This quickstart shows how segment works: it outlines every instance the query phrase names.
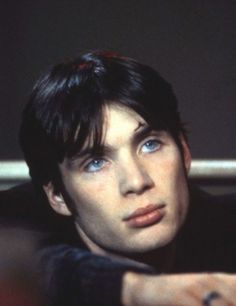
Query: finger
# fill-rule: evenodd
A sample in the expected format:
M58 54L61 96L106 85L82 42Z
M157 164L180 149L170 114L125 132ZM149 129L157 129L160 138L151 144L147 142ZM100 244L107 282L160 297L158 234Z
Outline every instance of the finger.
M193 275L191 274L187 276L188 280L189 286L187 286L187 290L190 296L194 297L200 306L236 306L236 276L232 274L226 274L222 273L210 274L205 273L203 274Z
M203 306L220 306L225 305L225 302L224 302L222 297L220 293L216 291L211 291L209 292L203 297L202 302Z
M214 275L215 281L217 283L218 293L219 291L221 295L221 299L225 302L225 305L234 306L236 306L236 279L235 275L231 274L227 274L219 273Z
M226 306L231 306L236 305L236 280L235 276L223 274L217 273L219 274L206 274L204 280L203 278L200 282L202 289L203 294L202 297L202 304L205 306L219 306L223 305Z

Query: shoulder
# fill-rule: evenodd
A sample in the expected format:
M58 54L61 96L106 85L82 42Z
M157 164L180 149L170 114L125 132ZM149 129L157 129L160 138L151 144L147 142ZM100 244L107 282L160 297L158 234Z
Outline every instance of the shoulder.
M76 247L70 245L60 244L59 245L49 246L42 249L38 254L42 278L42 283L46 293L49 298L52 305L108 305L121 306L120 298L121 294L122 279L125 272L132 271L151 274L151 270L142 268L114 260L110 258L101 256L94 254L87 250Z

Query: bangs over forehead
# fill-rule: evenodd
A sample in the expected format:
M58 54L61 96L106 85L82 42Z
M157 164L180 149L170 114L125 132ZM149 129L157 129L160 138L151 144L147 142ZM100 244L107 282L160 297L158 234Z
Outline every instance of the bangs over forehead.
M36 176L49 176L53 169L66 158L71 158L78 153L87 143L95 149L101 144L104 118L104 108L111 103L130 108L136 112L152 127L156 129L169 131L173 135L178 134L182 129L178 111L176 98L169 83L164 80L155 70L132 59L118 56L115 54L101 51L86 54L80 57L60 63L50 69L36 82L29 101L24 111L20 134L21 145L27 162L30 168L30 173ZM47 170L43 174L42 162ZM122 121L120 124L122 129Z

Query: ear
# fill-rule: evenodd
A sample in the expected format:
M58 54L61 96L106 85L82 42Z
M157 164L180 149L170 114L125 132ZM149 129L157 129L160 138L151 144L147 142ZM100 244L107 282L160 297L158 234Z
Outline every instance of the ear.
M182 133L181 135L180 133L180 140L182 147L183 160L187 175L189 173L191 165L191 161L192 159L190 149L188 143L187 143L185 138Z
M55 189L52 183L50 181L48 184L43 186L43 188L46 194L50 205L53 209L53 210L62 215L66 216L70 216L72 215L65 202L63 197L61 193L55 193Z

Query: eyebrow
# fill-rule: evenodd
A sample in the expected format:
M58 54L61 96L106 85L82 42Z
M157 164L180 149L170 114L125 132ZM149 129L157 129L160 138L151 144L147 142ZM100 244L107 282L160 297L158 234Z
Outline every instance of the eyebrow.
M139 121L138 125L135 129L134 131L136 131L134 132L138 131L141 127L146 126L148 125L144 122L141 122Z
M95 147L87 147L83 149L79 152L73 157L69 160L68 161L69 164L72 164L78 160L83 158L86 156L92 156L108 154L114 152L114 148L108 145L105 145L101 144ZM139 142L142 138L146 137L150 132L154 131L154 130L151 126L144 122L139 122L138 126L135 128L134 133L131 138L131 142L136 143L134 142Z
M98 145L100 146L96 146L96 148L92 147L87 147L83 149L79 152L73 157L71 159L72 163L75 160L82 158L87 155L90 156L94 155L103 154L108 151L111 151L111 148L108 146L102 145Z
M150 125L144 122L139 122L139 123L138 127L134 130L133 140L137 139L138 140L144 137L148 134L154 130Z

